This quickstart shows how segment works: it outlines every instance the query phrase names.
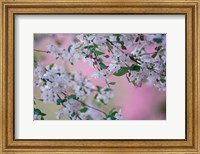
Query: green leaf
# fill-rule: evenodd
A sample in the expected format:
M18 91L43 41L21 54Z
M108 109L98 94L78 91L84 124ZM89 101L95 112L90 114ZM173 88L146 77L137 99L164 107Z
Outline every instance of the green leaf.
M118 42L121 44L121 48L124 50L126 50L127 49L125 45L124 47L124 42L122 41Z
M143 41L144 41L144 35L142 34L138 35L140 36L140 40Z
M121 76L127 73L129 69L127 67L123 67L119 70L117 71L119 72L115 72L114 75L117 76Z
M49 66L50 70L53 68L54 64L52 64Z
M95 48L98 48L98 45L94 43L95 44L93 44Z
M166 80L162 78L159 80L163 83L167 82L166 81Z
M81 113L85 113L88 109L87 107L84 107L79 110Z
M128 49L124 46L124 45L120 47L124 50Z
M132 64L132 67L131 65L130 70L139 72L141 67L140 66L136 64Z
M74 94L70 95L66 98L71 99L76 99L76 95L72 95Z
M62 99L58 98L60 99L57 99L56 103L57 101L57 105L59 105L63 102Z
M47 82L45 79L43 82L43 86L44 86L48 83Z
M98 86L96 86L98 91L99 91L103 88L102 87Z
M154 49L158 51L162 48L162 45L158 46Z
M34 108L34 115L39 115L41 112L39 109Z
M113 36L116 36L116 41L119 42L120 40L120 38L121 34L113 34Z
M96 99L98 95L99 94L95 94L94 99Z
M116 120L116 118L112 115L107 115L107 118L110 118L112 120Z
M68 52L70 53L72 45L71 44L68 48Z
M83 47L86 48L89 50L95 50L95 46L93 45L90 45L88 46Z
M118 112L116 111L115 111L110 114L112 116L113 116Z
M63 103L66 102L66 99L57 98L59 99L56 100L56 104L59 105L61 104L64 105Z
M106 104L103 99L100 99L100 102L104 104L105 106Z
M38 115L45 116L47 115L39 110L41 109L34 108L34 115Z
M35 69L38 65L38 63L35 59L34 61L34 67Z
M79 49L83 46L83 42L82 44L79 44L81 45L74 49Z
M41 115L42 116L46 116L46 114L41 112L40 116Z
M113 89L107 88L105 89L103 90L105 91L111 91Z
M41 120L44 120L44 118L45 117L41 116Z
M113 108L109 113L107 116L107 118L111 118L113 120L117 119L115 118L115 114L119 112L115 111L115 108Z
M99 62L99 63L99 64L102 70L103 69L107 69L109 67L104 64L105 63Z
M155 53L150 57L155 58L157 56L157 52Z
M135 85L135 80L134 81L133 79L132 84Z
M124 42L122 41L118 42L122 45L120 46L124 46Z
M116 38L117 43L118 42L120 41L120 37L118 35Z
M46 85L47 82L46 79L41 78L41 79L43 82L43 86Z
M98 56L99 55L103 55L104 53L97 50L95 50L92 52Z
M121 36L121 34L113 34L113 36Z
M162 43L162 38L154 38L153 41L159 44L160 43Z
M117 82L111 82L108 84L113 85L117 84L115 83Z

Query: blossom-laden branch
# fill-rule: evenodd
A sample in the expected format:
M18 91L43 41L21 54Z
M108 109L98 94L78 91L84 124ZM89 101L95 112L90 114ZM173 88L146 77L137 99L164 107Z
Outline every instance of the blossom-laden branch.
M132 82L137 88L147 81L151 83L155 86L160 90L165 90L166 86L166 55L165 34L150 34L146 35L142 34L81 34L76 36L78 41L71 44L67 49L59 48L54 45L48 45L48 53L55 55L57 59L61 59L65 61L69 61L73 65L77 60L88 61L91 66L97 69L97 72L93 74L93 77L98 78L103 78L108 83L108 77L112 75L121 76L127 74L128 80ZM147 48L152 44L155 45L156 52L148 52ZM127 48L132 48L132 52L127 52Z
M90 113L96 113L89 110L94 110L100 112L99 119L108 118L109 114L108 114L94 106L88 104L84 102L89 96L93 95L93 100L105 105L112 99L114 95L114 91L110 87L106 87L94 86L86 77L81 74L83 73L78 72L74 75L67 72L62 68L61 68L56 65L52 64L45 67L36 62L35 63L35 75L38 79L34 86L40 87L41 93L41 99L45 103L55 103L63 107L56 113L56 117L59 119L66 116L71 119L78 120L82 120L90 118L96 118ZM117 121L117 118L113 119Z
M113 89L109 87L114 83L109 81L109 77L113 75L119 77L125 75L128 81L136 87L140 87L147 82L149 82L160 90L165 90L166 86L166 45L165 34L111 34L80 34L76 36L77 40L70 45L67 49L60 48L55 45L51 44L47 46L47 51L43 51L35 49L36 52L42 52L50 54L61 60L69 62L73 65L78 60L85 62L89 62L90 66L95 68L96 72L91 76L95 78L100 78L105 81L107 87L94 86L90 81L79 72L74 75L67 72L62 68L59 68L53 64L46 67L37 64L36 61L35 73L38 78L36 85L40 87L41 92L41 96L45 103L53 102L57 102L57 104L62 104L62 109L57 113L57 117L63 116L67 116L71 119L75 119L80 120L93 118L89 115L85 116L87 112L92 109L101 113L104 117L100 118L115 120L123 117L120 112L114 111L108 114L95 107L86 104L85 102L91 95L95 95L93 99L106 105L114 96ZM150 46L154 46L154 52L148 52ZM67 91L68 91L72 90L74 94L69 95ZM70 95L73 99L69 99Z

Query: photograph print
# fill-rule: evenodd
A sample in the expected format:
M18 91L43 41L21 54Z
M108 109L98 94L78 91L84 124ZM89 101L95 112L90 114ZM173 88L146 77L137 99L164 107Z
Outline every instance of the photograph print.
M33 37L34 39L34 82L33 120L38 120L166 120L166 34L154 33L139 33L126 34L120 33L94 33L71 34L59 33L35 33Z

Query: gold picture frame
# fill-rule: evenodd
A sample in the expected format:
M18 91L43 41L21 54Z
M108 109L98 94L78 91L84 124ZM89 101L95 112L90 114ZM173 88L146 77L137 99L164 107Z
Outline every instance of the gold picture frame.
M64 153L77 153L75 154L84 153L134 153L200 153L200 104L199 106L200 96L198 92L200 88L200 16L200 0L134 0L53 0L4 0L0 2L1 14L0 23L0 59L0 96L1 100L0 105L0 142L1 146L0 153L10 154L11 153L51 153L55 154ZM14 114L15 83L14 78L14 60L15 54L14 43L15 45L14 36L14 19L17 14L83 14L159 14L163 15L167 14L175 15L180 14L185 15L186 19L186 85L186 139L169 140L171 139L154 140L100 140L30 140L17 140L14 133L15 127L14 123L15 119Z

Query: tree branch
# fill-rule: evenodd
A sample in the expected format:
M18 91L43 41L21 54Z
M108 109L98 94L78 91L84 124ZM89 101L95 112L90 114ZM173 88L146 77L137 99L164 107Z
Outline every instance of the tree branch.
M103 111L94 107L88 105L83 102L78 100L80 103L90 108L100 112L104 114L106 116L108 115Z
M36 49L33 50L37 52L49 53L49 51L45 51Z

